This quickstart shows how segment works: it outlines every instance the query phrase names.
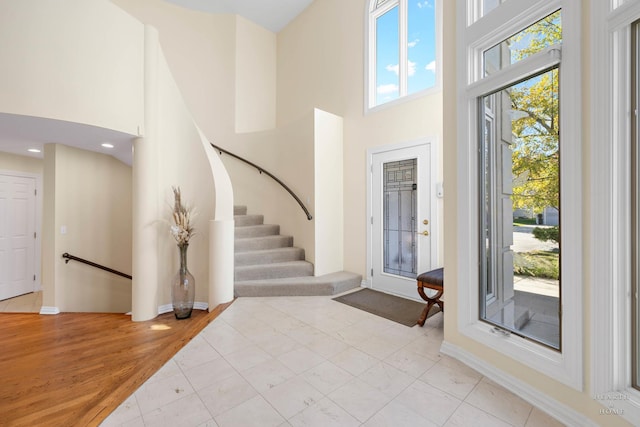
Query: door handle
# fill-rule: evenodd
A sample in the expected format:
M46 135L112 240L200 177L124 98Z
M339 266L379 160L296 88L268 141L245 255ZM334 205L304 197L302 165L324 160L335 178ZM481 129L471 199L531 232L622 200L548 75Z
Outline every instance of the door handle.
M418 232L417 234L425 236L429 236L429 232L426 230L422 232Z

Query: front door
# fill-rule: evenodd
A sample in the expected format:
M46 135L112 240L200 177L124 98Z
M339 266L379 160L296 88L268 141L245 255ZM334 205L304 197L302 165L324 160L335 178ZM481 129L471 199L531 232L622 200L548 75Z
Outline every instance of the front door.
M34 291L35 281L35 178L6 175L0 175L0 300L6 299Z
M371 225L372 243L371 247L372 275L371 280L372 288L388 293L419 300L416 288L416 275L431 269L432 259L432 229L431 170L431 147L429 142L409 147L376 152L371 157L372 162L371 201L372 212Z

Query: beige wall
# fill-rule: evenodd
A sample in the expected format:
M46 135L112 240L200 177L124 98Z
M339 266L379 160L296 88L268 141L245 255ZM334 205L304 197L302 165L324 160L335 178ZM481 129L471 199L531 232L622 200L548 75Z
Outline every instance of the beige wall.
M213 15L181 8L159 0L110 0L144 23L157 28L162 49L186 105L198 125L210 141L254 162L275 174L295 191L304 202L313 207L313 108L308 109L279 129L267 130L275 125L276 73L276 35L234 15ZM269 178L237 160L223 154L222 158L233 183L235 203L247 205L250 213L264 214L266 223L280 223L282 234L294 235L294 244L307 249L307 259L314 261L313 223L308 221L294 200Z
M132 187L130 167L110 156L57 144L46 144L44 166L45 185L44 206L45 211L43 245L43 274L44 306L56 307L63 311L128 312L131 308L131 281L74 261L65 264L61 256L66 252L131 275L131 235ZM62 227L66 227L66 233L62 235Z
M159 67L159 106L157 128L154 138L148 142L157 147L156 151L158 168L154 188L148 189L157 195L157 211L155 217L147 226L155 226L158 234L158 305L170 304L171 300L169 283L179 266L179 253L175 241L169 232L169 221L173 202L172 186L177 186L181 188L183 203L196 209L196 216L194 222L196 234L190 241L188 253L188 267L196 281L196 302L208 302L209 255L209 220L213 218L216 188L214 187L212 173L203 149L197 129L166 64Z
M16 171L38 175L42 176L43 170L43 161L42 159L8 153L0 152L0 170L8 171Z
M236 72L235 105L235 131L239 133L261 131L275 128L276 120L276 60L277 42L275 34L237 15L236 20L236 59L235 68Z
M0 112L58 119L98 126L136 135L143 122L142 74L143 70L142 39L142 26L125 13L106 1L64 0L49 2L34 0L0 1L0 39L6 41L0 44L0 57L4 58L0 72Z
M343 118L319 110L315 110L314 119L314 156L315 244L315 275L318 276L343 270L344 260L343 246L344 226L343 203L344 199L343 154Z
M212 142L224 145L235 132L235 93L236 77L235 70L236 56L235 49L236 15L218 15L202 13L179 7L161 0L109 0L144 24L151 25L157 29L162 50L187 107L198 125Z
M277 131L236 135L235 127L255 130L269 114L269 106L255 114L261 118L248 125L243 120L248 110L241 108L250 75L236 67L252 55L253 66L271 70L272 64L268 55L255 54L255 47L271 41L258 40L264 32L231 15L210 15L188 10L157 0L111 0L140 20L157 28L163 50L186 104L207 137L213 142L255 162L278 175L314 210L313 170L313 116L315 107L344 118L344 254L344 268L364 275L366 268L366 152L367 148L431 137L441 144L442 138L441 94L437 93L364 115L364 21L366 0L348 1L330 0L316 1L277 36ZM250 212L265 214L265 222L280 223L283 233L294 235L295 243L307 249L307 259L314 260L313 228L295 202L266 177L233 159L222 156L232 180L236 204L248 204ZM270 90L268 81L262 81L257 92L263 101ZM442 259L442 232L435 234L440 243L440 263Z
M365 275L366 265L366 152L368 148L416 140L427 137L435 137L437 152L442 154L442 93L431 94L364 115L364 70L365 32L364 25L367 0L348 1L336 0L320 0L314 2L294 21L278 34L278 122L280 126L293 121L316 108L344 117L344 264L344 269ZM439 262L442 262L442 237L440 212L436 236L440 243ZM442 210L442 200L438 199L438 212ZM438 171L436 175L440 178L442 172Z

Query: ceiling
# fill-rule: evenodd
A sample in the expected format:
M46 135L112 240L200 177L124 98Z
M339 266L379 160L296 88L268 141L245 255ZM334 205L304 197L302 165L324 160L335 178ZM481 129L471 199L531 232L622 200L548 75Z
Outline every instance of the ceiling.
M44 118L0 113L0 151L36 158L43 158L44 144L49 143L60 143L70 146L111 155L128 165L132 165L132 135L94 126ZM106 148L101 145L105 143L111 144L114 148ZM29 149L41 150L39 153L28 152Z
M87 150L110 154L130 166L132 162L132 140L134 136L102 128L57 120L0 113L0 151L43 159L44 143L59 143ZM210 13L237 14L273 32L278 32L303 11L314 0L165 0L183 7ZM103 143L113 144L113 148L101 147ZM35 153L27 151L33 149L41 151Z
M279 32L290 22L312 3L313 0L165 0L171 3L192 9L205 12L227 14L237 14L275 33Z

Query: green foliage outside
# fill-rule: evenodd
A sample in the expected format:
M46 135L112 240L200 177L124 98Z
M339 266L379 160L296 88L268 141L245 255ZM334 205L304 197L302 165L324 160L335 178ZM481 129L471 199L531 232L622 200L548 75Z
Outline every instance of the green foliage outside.
M520 253L514 253L514 274L522 276L527 276L559 280L559 253L547 251L532 251L534 252Z
M560 235L558 226L554 226L552 227L537 227L533 229L533 236L539 240L544 241L553 241L560 244Z
M553 69L508 88L510 102L512 155L513 191L512 195L513 209L532 209L537 213L548 207L559 208L559 169L560 145L559 122L559 75L557 69ZM562 43L562 28L560 12L556 12L506 41L511 55L510 63L514 63L552 46ZM518 275L559 280L559 251L550 251L538 250L526 253L514 253L514 274ZM535 227L532 234L539 240L559 242L559 227ZM514 221L514 225L535 225L535 219L523 219L519 218Z
M514 113L512 121L513 150L512 155L514 183L512 200L514 209L521 208L532 208L539 213L546 207L559 207L559 93L558 70L554 69L510 88L511 109ZM562 25L558 11L508 40L512 55L511 63L521 60L549 46L561 43L562 37Z

